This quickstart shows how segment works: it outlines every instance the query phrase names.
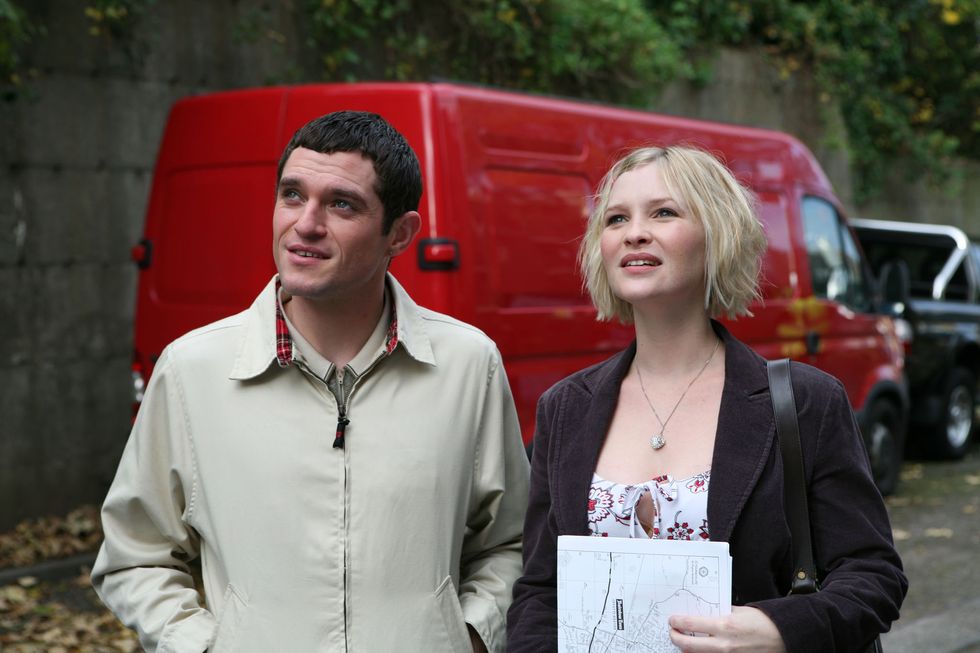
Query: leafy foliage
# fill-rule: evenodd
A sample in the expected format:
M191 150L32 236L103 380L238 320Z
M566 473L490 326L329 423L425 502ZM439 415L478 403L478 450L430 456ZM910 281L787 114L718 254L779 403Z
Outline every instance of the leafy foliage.
M678 0L668 3L651 2L652 11L661 19L684 27L688 44L705 41L731 45L760 43L780 59L784 74L791 74L805 65L812 69L826 95L839 103L845 120L857 189L866 195L876 190L893 157L903 157L940 179L946 174L950 157L957 155L980 160L980 0Z
M520 89L639 104L650 96L650 84L680 74L686 65L679 47L638 0L475 0L468 2L409 0L323 0L309 2L312 37L320 53L327 78L355 80L380 70L385 78L398 80L448 78Z
M941 179L953 154L980 159L980 0L646 0L476 0L462 4L444 0L309 0L312 38L322 56L326 78L354 80L380 72L386 78L403 80L444 77L515 88L639 105L648 104L663 83L678 78L701 82L709 77L708 56L719 46L763 47L773 55L785 77L805 68L815 74L827 100L839 103L847 126L851 156L860 195L874 192L893 156L904 157Z
M0 0L0 84L18 86L21 82L21 50L31 39L36 29L24 10L15 5L11 0Z
M859 193L872 194L894 157L906 159L942 179L952 155L980 159L980 0L467 0L298 0L294 6L309 31L309 43L321 59L324 78L349 80L379 78L402 80L445 78L640 106L648 105L665 83L678 78L701 83L710 77L711 54L720 46L761 47L771 54L785 77L804 69L816 75L827 101L839 105L847 126L849 147ZM86 0L90 34L132 51L140 18L156 0ZM20 82L23 51L40 32L16 0L0 0L0 84L9 87ZM257 34L285 40L277 25L266 25L276 12L252 9L235 32L239 41L254 41Z

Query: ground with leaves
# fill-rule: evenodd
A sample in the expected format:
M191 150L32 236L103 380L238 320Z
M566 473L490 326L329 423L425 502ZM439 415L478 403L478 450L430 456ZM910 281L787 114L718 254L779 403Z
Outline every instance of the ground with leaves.
M934 614L977 597L980 591L980 566L975 564L976 551L980 549L980 447L975 447L970 455L958 462L913 462L905 465L898 493L887 499L897 545L905 563L911 586L902 614L903 623ZM104 609L92 590L87 572L79 576L56 581L42 581L27 576L0 588L0 650L11 653L127 653L138 650L137 638ZM61 519L39 519L23 523L9 533L0 534L0 570L28 566L44 561L95 551L102 536L95 507L84 507Z
M977 563L977 553L980 549L980 447L975 446L964 460L952 462L909 463L905 465L897 494L886 500L892 522L894 536L910 582L910 589L902 610L902 622L909 622L929 615L940 614L980 596L980 567Z

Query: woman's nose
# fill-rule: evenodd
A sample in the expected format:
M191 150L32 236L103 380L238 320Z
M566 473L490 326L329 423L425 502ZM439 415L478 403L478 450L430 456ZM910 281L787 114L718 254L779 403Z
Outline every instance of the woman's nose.
M649 229L643 220L631 220L627 226L624 237L626 244L644 244L650 241L651 235Z

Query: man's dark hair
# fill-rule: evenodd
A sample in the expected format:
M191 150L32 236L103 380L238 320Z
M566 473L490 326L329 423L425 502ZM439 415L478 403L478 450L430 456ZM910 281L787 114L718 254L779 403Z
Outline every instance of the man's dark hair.
M339 152L357 152L372 160L377 179L375 190L384 208L383 233L387 234L398 217L409 211L417 210L422 191L422 179L418 158L402 135L378 114L354 111L337 111L312 120L296 131L282 154L277 171L277 186L281 179L284 167L293 150L300 147L324 154Z

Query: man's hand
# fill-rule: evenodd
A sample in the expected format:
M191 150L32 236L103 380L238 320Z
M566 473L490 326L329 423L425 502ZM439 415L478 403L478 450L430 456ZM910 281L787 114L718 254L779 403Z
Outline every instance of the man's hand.
M737 606L732 608L732 614L721 617L705 617L686 615L674 615L669 618L671 642L685 653L710 653L716 651L767 653L785 653L786 649L778 630L766 614L756 608ZM701 636L692 636L693 631Z
M481 637L471 625L467 624L467 628L470 636L472 648L474 653L488 653L485 645Z

